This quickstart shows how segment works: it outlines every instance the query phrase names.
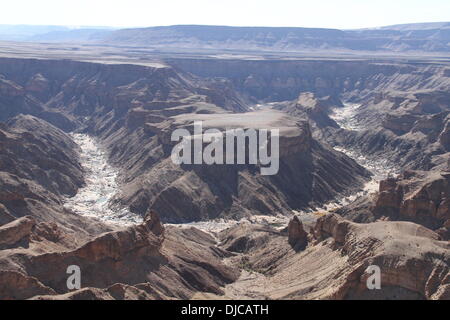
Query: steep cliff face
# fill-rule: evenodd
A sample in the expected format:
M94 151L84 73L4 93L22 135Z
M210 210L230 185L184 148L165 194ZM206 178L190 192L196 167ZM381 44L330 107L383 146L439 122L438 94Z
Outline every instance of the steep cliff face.
M385 216L394 220L400 220L413 221L435 230L439 229L445 237L448 232L447 228L450 223L450 209L449 205L450 201L450 176L449 172L430 172L405 171L400 177L388 179L380 183L379 195L375 204L374 211L378 216Z
M126 64L105 64L87 63L74 61L17 59L1 58L0 63L0 86L2 94L0 98L0 121L4 121L11 117L21 113L35 115L66 131L71 131L87 125L91 125L108 116L116 119L122 119L129 109L153 102L153 109L164 108L166 103L176 103L181 99L196 95L204 101L211 101L226 109L238 111L246 110L247 106L246 102L225 84L210 87L204 82L185 73L177 72L167 65L155 63L149 66Z
M444 127L442 131L439 136L439 141L442 146L446 151L450 152L450 119L448 116L447 118Z
M269 101L284 101L296 99L301 92L312 92L320 96L342 96L345 100L354 101L361 101L380 92L393 91L437 90L448 91L450 87L449 66L413 63L402 63L361 61L285 60L238 60L216 59L183 59L167 59L168 63L199 76L208 78L221 77L228 79L234 84L235 88L257 99Z
M43 120L27 115L21 115L9 120L7 124L2 126L0 133L0 141L1 155L0 168L2 175L2 203L17 216L20 216L18 208L22 206L27 207L26 199L32 199L55 203L59 203L59 197L63 195L74 195L79 187L83 182L83 172L77 160L77 147L68 135Z

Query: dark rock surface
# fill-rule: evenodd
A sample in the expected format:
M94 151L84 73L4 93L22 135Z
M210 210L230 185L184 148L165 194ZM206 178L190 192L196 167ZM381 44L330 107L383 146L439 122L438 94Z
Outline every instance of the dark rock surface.
M308 238L306 231L305 231L302 223L297 216L293 216L295 217L289 222L288 227L288 241L291 246L296 249L302 249L306 247L307 246Z

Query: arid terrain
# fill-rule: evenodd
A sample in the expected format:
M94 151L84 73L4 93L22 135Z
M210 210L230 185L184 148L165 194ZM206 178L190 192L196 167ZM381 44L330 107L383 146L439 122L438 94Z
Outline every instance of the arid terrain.
M286 35L280 31L275 42L245 38L228 30L184 43L190 28L164 29L160 35L156 29L104 31L87 41L85 32L64 44L65 31L47 34L30 42L0 41L0 299L65 299L450 299L450 63L448 55L448 25L438 25L439 33L419 32L401 29L384 32L382 42L375 31L337 33L331 29L316 30L313 37L304 30L296 30L298 39L286 50ZM279 129L279 171L274 175L261 175L261 164L175 164L170 155L176 143L170 137L176 129L187 129L194 139L193 121L202 121L204 129L217 129L221 133L231 129ZM81 269L81 289L67 288L67 268L73 264ZM371 290L366 285L369 265L381 269L381 289ZM326 36L328 46L345 44L350 52L335 49L308 51ZM359 50L369 37L378 46ZM308 37L308 47L294 46ZM224 40L230 47L222 52ZM154 46L144 45L151 40Z

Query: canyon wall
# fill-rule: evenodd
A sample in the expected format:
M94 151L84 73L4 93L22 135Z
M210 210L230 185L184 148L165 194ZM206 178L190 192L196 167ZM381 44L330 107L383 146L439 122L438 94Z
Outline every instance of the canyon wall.
M313 92L320 96L342 96L347 100L361 101L367 96L386 91L444 90L450 90L450 70L448 66L436 64L397 62L362 60L322 60L316 59L306 60L280 60L274 59L260 60L205 59L167 59L168 63L199 76L209 78L222 77L230 80L236 89L249 95L259 100L274 101L294 100L302 92Z

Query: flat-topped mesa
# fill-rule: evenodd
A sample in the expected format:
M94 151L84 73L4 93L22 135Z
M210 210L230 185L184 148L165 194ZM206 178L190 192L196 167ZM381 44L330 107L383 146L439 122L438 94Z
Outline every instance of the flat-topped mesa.
M370 174L344 155L323 146L312 138L311 130L307 121L293 120L287 113L269 108L251 112L231 113L210 105L201 104L194 107L182 106L166 109L165 121L157 122L157 117L145 119L144 131L137 129L131 134L123 135L114 145L114 154L119 155L133 168L119 200L130 207L132 212L142 214L153 207L165 222L184 222L209 219L224 216L240 217L255 214L273 214L277 212L288 214L291 209L306 207L313 202L328 201L338 193L360 186ZM331 168L339 168L343 174L330 173ZM133 146L142 143L142 139L147 139L145 148ZM264 134L267 139L267 148L260 149L264 142ZM155 151L149 153L142 157L142 149ZM266 151L268 163L260 161ZM228 154L228 147L236 149L234 153ZM237 151L242 149L244 153L241 159ZM244 135L244 139L235 136L240 132ZM275 142L280 143L275 151ZM244 148L237 148L240 142Z
M258 137L260 130L267 130L269 135L269 142L272 131L276 132L279 139L279 155L282 157L301 152L310 152L312 141L312 137L310 127L307 121L292 120L287 113L271 109L265 109L252 112L240 113L220 113L198 114L182 114L173 117L174 122L171 123L173 130L177 128L185 128L189 130L191 134L194 134L194 129L195 123L200 123L204 131L211 129L215 129L223 132L224 151L226 147L227 132L233 138L233 130L239 129L245 132L249 129L255 131ZM246 141L246 147L248 147L249 140L247 136Z

